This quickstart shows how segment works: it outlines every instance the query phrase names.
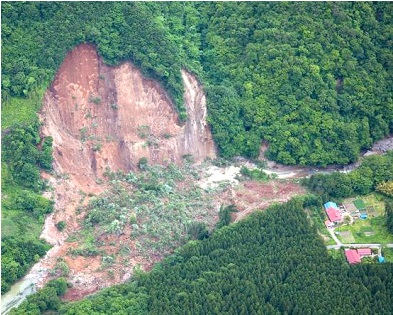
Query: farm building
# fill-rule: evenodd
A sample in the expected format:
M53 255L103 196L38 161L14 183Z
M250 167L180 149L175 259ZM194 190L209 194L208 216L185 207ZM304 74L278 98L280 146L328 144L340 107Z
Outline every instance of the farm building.
M360 248L358 249L357 250L357 251L361 259L362 258L367 256L371 256L372 252L370 248Z
M325 209L332 208L338 209L338 207L336 203L330 201L326 203L325 202L324 207Z
M361 262L361 258L357 251L358 250L352 249L348 249L350 250L345 250L345 255L347 260L349 264L356 264Z
M337 206L338 205L333 202L328 202L324 204L324 207L328 217L331 222L338 223L342 222L343 219L339 210Z
M326 212L330 221L335 223L339 223L342 222L342 217L338 209L331 208L327 208L329 209L326 209Z
M334 227L334 223L328 220L327 220L324 222L326 227L329 228L330 228Z

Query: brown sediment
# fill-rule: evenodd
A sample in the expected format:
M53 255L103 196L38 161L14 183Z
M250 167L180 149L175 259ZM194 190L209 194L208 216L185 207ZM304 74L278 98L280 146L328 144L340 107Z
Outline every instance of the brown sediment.
M41 236L56 246L40 263L36 268L53 269L61 256L70 268L69 279L73 286L67 294L66 299L78 299L103 287L124 281L130 274L114 274L110 276L98 267L102 257L71 257L69 251L74 245L65 241L70 234L80 228L80 220L83 215L77 211L79 207L87 204L89 197L103 192L107 187L105 174L106 170L127 172L136 169L140 158L146 157L149 164L159 164L180 163L186 155L191 156L196 163L216 156L216 150L209 127L206 122L206 99L201 85L192 74L182 71L183 82L185 87L184 98L188 119L183 125L179 123L178 115L168 95L156 81L143 77L142 72L129 62L113 67L105 65L94 46L83 44L75 48L67 55L52 84L45 95L40 117L42 124L41 135L53 137L53 174L42 174L54 189L46 195L55 200L55 211L47 219ZM151 266L152 262L143 262L140 257L130 257L130 265L141 265L143 270ZM54 224L60 221L66 221L65 231L59 232ZM49 277L49 272L40 284L45 283ZM116 239L120 243L128 240Z

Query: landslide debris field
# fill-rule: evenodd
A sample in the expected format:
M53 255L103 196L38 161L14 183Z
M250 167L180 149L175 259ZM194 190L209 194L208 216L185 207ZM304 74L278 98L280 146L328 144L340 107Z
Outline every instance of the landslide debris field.
M255 210L265 208L274 202L283 202L295 195L303 193L303 189L291 182L277 179L264 182L251 181L241 177L239 166L219 168L211 164L216 155L216 150L206 118L206 100L202 87L193 75L184 71L182 75L185 88L184 97L188 118L184 124L180 123L176 112L166 93L157 82L144 78L138 69L128 62L116 67L110 67L104 64L93 46L83 44L69 53L46 94L40 116L43 126L41 131L43 135L53 137L54 162L52 174L42 173L52 189L44 194L55 201L55 211L46 220L42 237L55 246L48 253L29 273L40 273L40 287L51 278L61 275L67 276L72 286L64 298L68 300L75 300L100 289L129 279L135 269L147 270L180 245L213 229L218 220L220 206L234 204L240 211L231 215L235 222ZM55 225L62 221L66 227L60 232Z

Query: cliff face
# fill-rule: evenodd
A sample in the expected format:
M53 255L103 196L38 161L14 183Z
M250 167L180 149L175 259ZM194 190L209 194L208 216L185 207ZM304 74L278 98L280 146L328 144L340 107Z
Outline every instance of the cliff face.
M182 73L185 89L184 98L188 116L187 122L183 125L178 124L178 116L166 93L157 82L144 78L139 70L129 62L113 68L104 64L94 47L84 44L79 46L69 53L60 68L52 85L45 95L41 118L44 123L43 134L53 136L55 168L59 173L66 173L83 186L87 184L93 185L106 169L128 171L136 168L140 158L146 157L151 164L179 163L184 155L191 155L197 163L208 157L214 158L216 153L209 126L206 122L206 100L201 86L192 75L184 71Z
M191 74L183 71L182 76L185 88L184 99L189 119L182 126L178 121L178 116L166 93L156 81L144 78L139 70L129 62L115 67L105 65L93 46L84 44L77 47L67 55L57 74L53 83L46 93L40 117L43 124L41 132L44 136L52 136L54 153L53 174L42 174L54 189L45 195L55 200L55 210L47 219L41 236L54 245L45 257L30 272L41 276L37 286L43 285L50 276L48 271L54 268L59 257L63 257L70 268L69 280L74 286L67 294L67 299L77 299L98 289L125 280L118 274L114 280L98 268L101 262L100 257L70 257L67 253L69 249L75 247L77 243L65 242L70 232L80 229L80 220L84 214L77 211L78 207L88 204L88 195L98 194L107 188L104 173L108 168L112 171L121 170L125 172L136 169L140 158L146 157L150 164L180 163L185 155L191 155L195 162L202 162L206 157L215 158L216 152L209 127L206 122L206 100L201 86ZM131 267L140 264L145 267L152 262L144 262L141 257L132 257ZM66 229L60 233L55 225L58 221L66 221ZM46 270L42 275L38 270Z

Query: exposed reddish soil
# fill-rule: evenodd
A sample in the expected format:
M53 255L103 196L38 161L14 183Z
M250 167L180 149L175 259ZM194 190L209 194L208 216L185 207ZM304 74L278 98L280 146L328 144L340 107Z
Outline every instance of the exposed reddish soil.
M78 246L78 242L66 242L67 237L79 229L84 214L79 211L80 207L86 205L91 196L99 194L108 188L107 179L104 175L106 169L127 171L136 169L139 159L144 156L153 164L180 163L185 155L191 155L197 163L203 161L206 157L215 158L216 152L209 127L206 122L206 100L201 86L191 74L183 71L182 76L185 88L184 98L188 116L188 121L184 125L178 123L178 116L168 96L157 82L144 78L139 70L130 63L125 63L116 67L110 67L104 64L92 45L80 45L68 54L59 70L53 83L45 95L44 103L40 116L43 123L42 134L53 137L54 159L53 174L41 173L54 189L46 194L55 201L55 211L46 220L42 236L55 247L31 270L40 275L39 287L51 277L49 271L54 269L59 257L63 259L70 269L68 280L72 285L65 296L64 300L77 300L102 288L127 280L138 266L143 270L148 270L163 257L155 255L148 261L139 255L128 230L120 235L102 235L98 241L103 244L100 248L115 258L108 268L103 268L103 257L99 255L94 257L71 256L70 251ZM274 202L282 202L303 191L295 184L277 181L266 183L248 181L227 190L216 200L216 205L234 203L240 211L234 215L234 221L239 220L257 209L263 209ZM63 232L58 231L55 224L63 219L67 224ZM216 212L212 217L212 225L217 218Z
M303 194L306 191L299 185L291 182L275 180L275 181L264 182L250 181L244 182L231 191L228 200L235 205L239 212L232 214L233 221L236 222L244 218L244 217L257 210L261 210L265 209L274 203L282 203L287 201L297 195Z
M189 154L198 162L202 161L207 157L216 157L215 149L210 130L206 122L206 100L201 86L193 76L185 72L182 73L185 86L185 102L189 120L183 125L178 124L178 116L168 96L157 82L144 78L139 70L128 61L116 67L111 67L104 64L94 47L85 44L77 47L67 55L50 89L46 94L41 116L45 124L42 133L54 136L54 151L56 171L70 174L73 180L85 187L94 187L96 179L101 177L106 168L128 171L135 168L140 158L145 157L153 164L165 164L182 161L182 156Z
M43 125L41 132L43 136L53 136L54 174L42 174L55 190L46 194L55 200L55 211L46 220L42 236L55 246L33 270L49 270L54 268L58 257L63 257L70 268L69 279L73 286L66 295L65 299L78 299L103 287L124 281L130 277L133 267L140 264L143 270L152 266L153 262L143 262L140 257L127 257L130 272L126 274L116 273L116 266L124 261L115 261L113 265L114 274L108 275L107 271L100 269L102 257L72 257L67 254L68 249L74 244L65 242L70 233L80 228L80 219L83 214L77 212L78 207L86 204L90 196L98 194L107 188L104 173L108 168L113 171L121 170L125 172L136 169L139 158L146 157L151 164L180 163L185 155L191 155L197 163L216 156L216 151L209 127L206 122L206 101L202 87L194 76L182 70L185 89L184 97L188 118L184 124L179 124L178 115L170 99L159 83L144 77L138 69L129 62L113 67L105 65L93 45L81 44L67 55L45 97L40 116ZM65 231L59 232L54 225L62 220L67 223ZM110 241L118 245L123 242L122 237ZM44 284L49 277L47 272L40 285ZM113 253L120 248L114 246Z

